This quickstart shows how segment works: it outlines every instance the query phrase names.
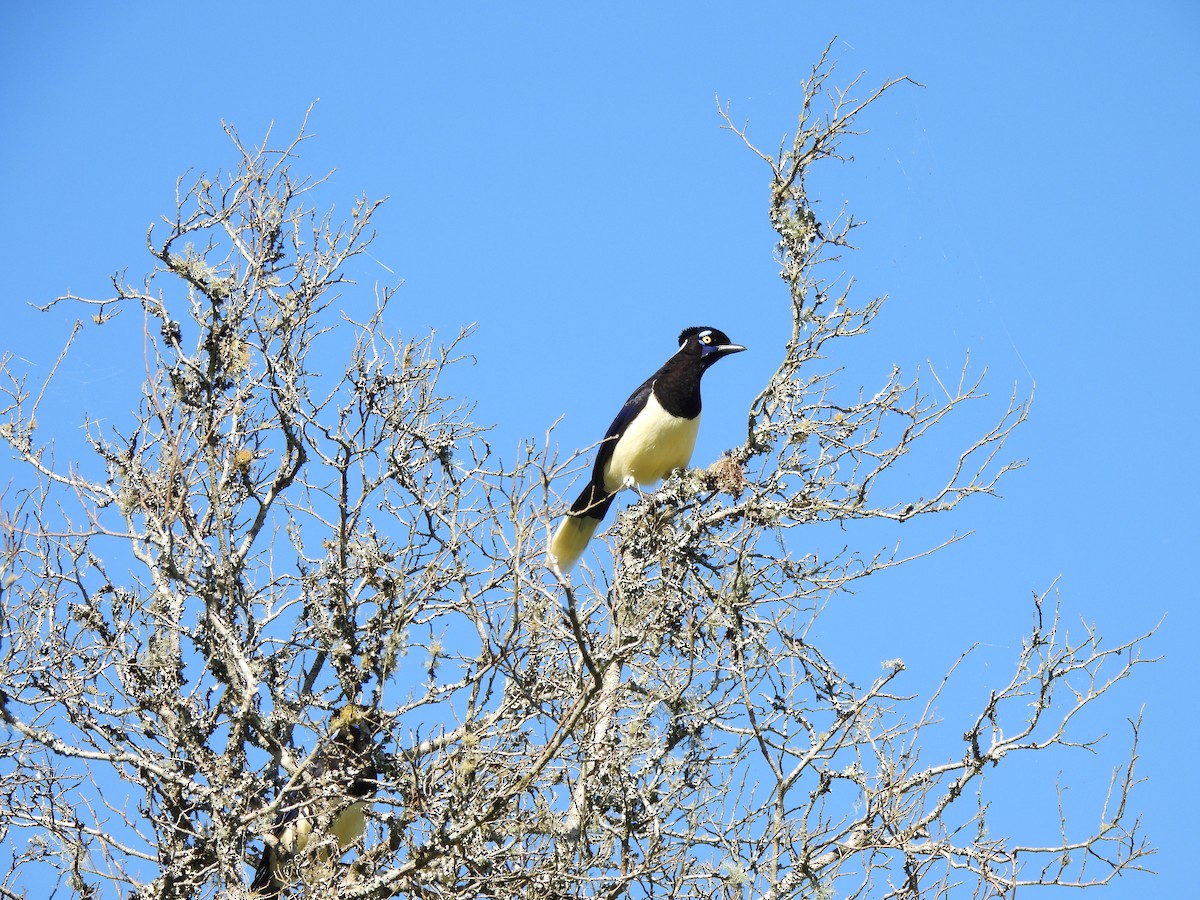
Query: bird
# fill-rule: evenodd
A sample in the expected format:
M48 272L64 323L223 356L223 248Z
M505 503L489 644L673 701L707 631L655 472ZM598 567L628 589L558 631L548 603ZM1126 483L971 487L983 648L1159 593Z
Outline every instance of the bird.
M344 851L362 836L366 827L366 809L377 790L379 776L374 738L382 724L378 712L352 703L344 708L331 721L331 736L306 768L302 785L285 793L272 833L261 854L251 886L252 894L273 900L291 883L298 879L298 873L288 864L305 850L316 828L324 827L328 837L336 840L339 852ZM331 848L321 847L321 859L327 861L332 855Z
M678 335L679 349L652 375L632 392L610 425L600 445L589 482L573 504L554 535L548 550L549 562L564 574L572 569L610 507L617 492L628 486L653 484L678 469L687 468L694 448L701 414L701 376L720 359L747 349L732 342L724 332L708 326L687 327Z

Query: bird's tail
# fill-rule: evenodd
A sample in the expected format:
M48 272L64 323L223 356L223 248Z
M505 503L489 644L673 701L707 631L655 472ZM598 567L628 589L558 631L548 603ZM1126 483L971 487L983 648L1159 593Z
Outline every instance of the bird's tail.
M250 889L252 894L263 900L277 900L283 889L283 884L278 874L281 863L279 856L274 847L268 844L263 849Z
M615 496L594 483L589 483L573 504L569 513L563 520L550 543L549 553L560 572L567 573L573 568L611 505Z

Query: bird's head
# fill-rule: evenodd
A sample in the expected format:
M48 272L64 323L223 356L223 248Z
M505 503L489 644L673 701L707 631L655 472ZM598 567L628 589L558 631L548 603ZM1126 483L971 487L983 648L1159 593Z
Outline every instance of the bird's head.
M349 740L352 735L357 740L364 738L369 741L385 727L387 716L383 711L354 704L348 704L339 710L330 722L330 730L344 740Z
M705 326L695 326L684 329L679 336L680 352L698 356L706 368L725 356L745 350L744 346L732 343L725 333L717 329Z
M352 778L348 791L352 796L360 797L373 795L377 787L378 767L376 753L378 749L374 740L375 736L384 727L387 714L380 710L351 704L342 708L331 720L332 738L325 753L340 757L338 766Z

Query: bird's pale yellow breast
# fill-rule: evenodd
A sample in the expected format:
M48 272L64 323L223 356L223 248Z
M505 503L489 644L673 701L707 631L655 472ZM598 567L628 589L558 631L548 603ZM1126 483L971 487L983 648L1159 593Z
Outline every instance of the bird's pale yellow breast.
M354 801L336 816L330 826L330 832L337 839L339 849L345 850L365 833L366 821L363 801ZM308 810L303 810L293 822L288 825L278 837L280 849L289 854L303 852L312 836L314 823Z
M651 392L644 410L635 417L619 440L605 471L605 490L616 492L631 479L642 485L649 485L688 465L696 442L700 418L689 419L679 418L667 413Z

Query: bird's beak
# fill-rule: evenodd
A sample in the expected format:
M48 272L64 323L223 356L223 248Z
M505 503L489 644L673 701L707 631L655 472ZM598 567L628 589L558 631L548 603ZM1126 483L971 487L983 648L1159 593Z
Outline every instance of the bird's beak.
M724 345L719 345L712 351L720 356L724 356L743 351L747 349L745 346L734 344L726 344Z

